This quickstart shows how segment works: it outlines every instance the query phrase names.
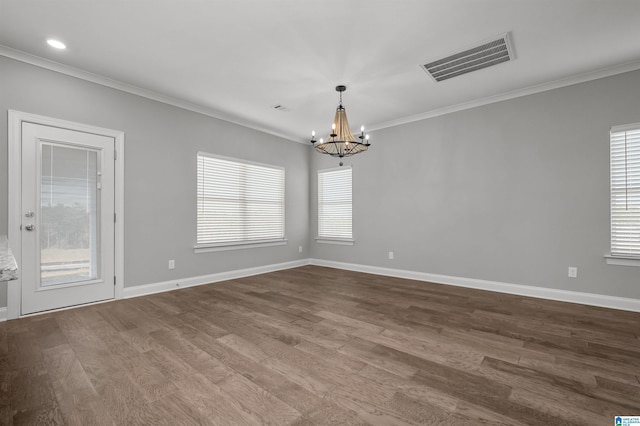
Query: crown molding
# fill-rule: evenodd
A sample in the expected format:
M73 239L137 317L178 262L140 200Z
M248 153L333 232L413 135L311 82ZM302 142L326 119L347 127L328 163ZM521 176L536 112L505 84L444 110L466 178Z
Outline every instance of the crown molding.
M634 71L640 69L640 60L585 73L570 77L515 90L462 103L437 109L414 115L380 123L369 126L369 131L374 131L419 121L473 108L503 101L547 91L624 73Z
M132 85L103 76L47 59L5 46L0 45L0 55L12 59L108 87L187 110L218 119L268 134L298 143L307 145L308 141L290 134L286 134L270 128L262 126L236 116L232 116L221 111L191 102ZM481 106L573 85L640 69L640 60L581 74L574 76L474 100L425 112L410 116L375 124L369 126L369 131L375 131L436 117Z
M39 67L111 88L135 95L197 113L218 119L302 144L307 144L307 141L303 141L296 137L242 119L205 106L170 96L129 84L67 65L37 56L5 46L0 45L0 55L12 59Z

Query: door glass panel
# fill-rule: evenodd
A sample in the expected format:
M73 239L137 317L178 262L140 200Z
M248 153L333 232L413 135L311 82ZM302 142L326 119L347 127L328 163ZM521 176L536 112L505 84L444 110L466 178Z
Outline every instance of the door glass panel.
M96 150L46 143L42 143L41 172L40 251L40 286L45 287L97 279L100 275L99 253L100 241L99 223L100 223L98 154Z

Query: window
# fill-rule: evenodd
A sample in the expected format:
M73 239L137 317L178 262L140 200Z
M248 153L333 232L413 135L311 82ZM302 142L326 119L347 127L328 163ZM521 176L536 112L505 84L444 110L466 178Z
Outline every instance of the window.
M318 171L318 241L341 241L348 243L353 241L352 226L352 170L350 167L342 168L336 169L331 169Z
M640 259L640 123L634 125L613 127L610 134L611 212L611 257Z
M283 168L216 156L204 153L197 153L197 248L280 242L284 244L284 189L285 173Z

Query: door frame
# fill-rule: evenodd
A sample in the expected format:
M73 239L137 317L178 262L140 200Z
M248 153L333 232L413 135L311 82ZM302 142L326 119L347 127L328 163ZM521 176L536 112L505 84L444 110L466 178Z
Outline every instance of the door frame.
M114 187L115 193L114 206L116 216L114 242L115 299L122 299L124 286L124 139L124 132L59 119L28 113L8 109L8 236L18 268L18 279L7 282L7 319L13 319L21 317L21 292L22 284L20 271L22 267L22 242L21 238L22 210L21 202L22 194L21 174L22 170L21 146L22 140L22 123L24 122L105 136L114 138L115 144L115 178Z

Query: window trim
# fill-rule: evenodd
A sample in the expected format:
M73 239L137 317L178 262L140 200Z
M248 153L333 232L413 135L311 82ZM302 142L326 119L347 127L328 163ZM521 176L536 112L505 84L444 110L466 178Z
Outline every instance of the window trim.
M194 253L201 253L243 249L286 245L289 241L286 237L286 172L285 167L237 158L219 155L201 151L198 151L196 157L196 242L193 247ZM283 175L283 203L282 208L283 234L283 238L272 238L249 240L242 240L222 242L206 243L197 243L198 222L197 215L198 195L197 191L198 185L198 179L197 172L199 157L205 157L242 164L250 165L274 169L282 171Z
M258 241L235 242L231 243L209 244L205 244L195 245L193 248L194 253L216 252L219 251L235 250L251 248L266 247L286 245L288 243L288 239L278 239Z
M636 256L632 254L626 255L622 254L613 254L611 251L604 256L607 265L630 266L640 267L640 256ZM611 144L612 140L611 135L614 133L624 132L634 130L640 130L640 123L634 123L625 125L613 126L610 128L609 137L609 145L610 159L609 163L611 169ZM610 249L613 242L612 229L613 224L612 223L613 216L612 207L612 194L611 190L612 178L610 170L609 179L610 190L609 199L610 237Z
M316 186L317 192L317 200L316 213L317 217L316 236L315 241L319 244L331 244L338 245L353 246L355 242L353 226L353 169L351 165L343 166L317 170L316 174L317 178ZM320 174L323 173L335 171L341 171L347 169L347 168L351 170L351 188L352 192L351 199L351 214L352 218L351 229L351 238L347 238L328 236L319 236L319 230L320 214L319 209L320 205L319 200L320 195L319 188L319 184Z
M325 244L346 245L354 246L355 241L352 237L351 239L346 239L334 237L315 237L316 243Z
M628 257L614 256L610 254L604 255L607 265L626 266L631 266L640 267L640 258Z

